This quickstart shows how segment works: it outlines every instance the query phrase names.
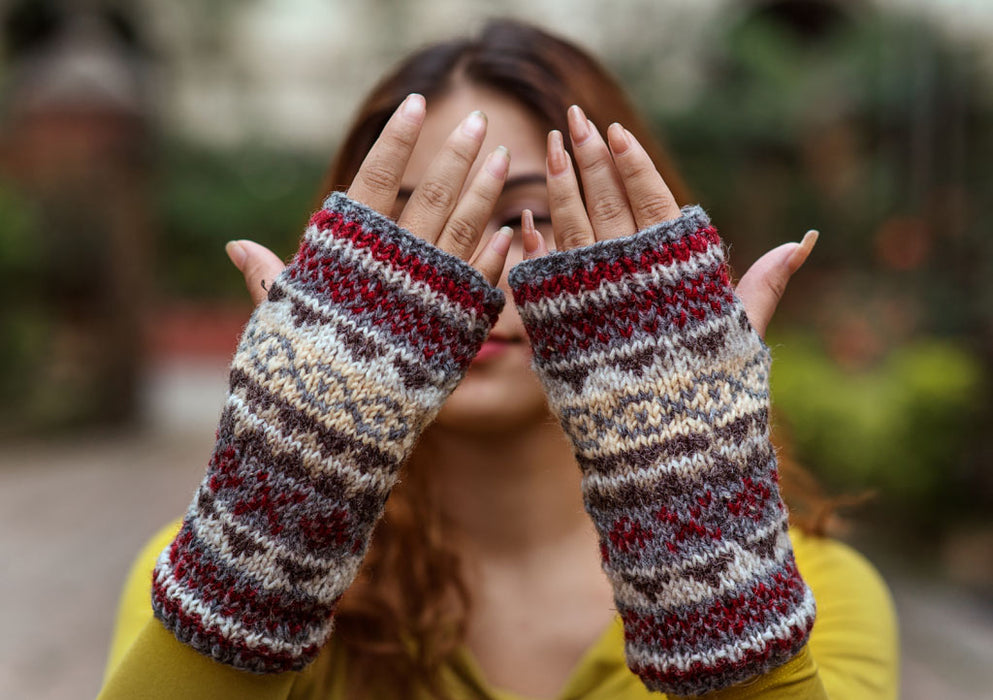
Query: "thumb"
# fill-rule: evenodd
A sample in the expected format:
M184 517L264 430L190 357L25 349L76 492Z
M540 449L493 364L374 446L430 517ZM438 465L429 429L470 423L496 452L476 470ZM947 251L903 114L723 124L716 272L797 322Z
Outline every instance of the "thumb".
M759 335L764 338L765 332L791 277L803 264L812 250L819 235L817 231L811 230L804 237L800 243L786 243L766 253L753 264L742 277L737 285L736 292L743 304L750 323Z
M267 296L269 287L274 279L286 267L280 258L267 248L250 240L239 240L226 243L225 250L232 262L244 276L246 285L254 303L258 306Z

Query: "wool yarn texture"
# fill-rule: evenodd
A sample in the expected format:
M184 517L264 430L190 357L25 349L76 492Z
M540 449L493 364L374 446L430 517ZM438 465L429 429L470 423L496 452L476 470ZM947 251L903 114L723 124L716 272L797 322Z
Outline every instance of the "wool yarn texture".
M787 530L787 513L779 493L777 462L768 434L770 353L750 324L741 301L734 295L720 237L701 208L687 207L679 218L625 237L525 261L510 271L510 285L532 344L535 367L545 387L550 404L571 441L583 476L583 499L599 535L603 567L614 588L616 605L624 623L627 663L649 689L680 695L696 695L718 690L766 672L795 656L807 641L815 616L814 598L797 570Z
M259 673L300 669L316 656L331 633L335 604L354 579L398 471L421 432L462 377L503 307L504 296L467 263L430 245L369 208L335 192L311 219L294 260L270 286L268 298L256 309L246 327L231 366L229 393L222 413L214 452L177 537L160 555L153 576L152 602L155 616L184 643L224 664Z

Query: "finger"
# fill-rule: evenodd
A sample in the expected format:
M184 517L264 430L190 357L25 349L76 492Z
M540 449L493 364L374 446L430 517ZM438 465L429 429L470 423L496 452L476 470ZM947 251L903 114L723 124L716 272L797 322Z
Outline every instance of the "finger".
M548 134L546 169L546 178L553 231L557 249L562 251L593 244L596 239L581 196L577 179L568 154L565 150L561 132L554 130Z
M543 256L548 252L547 245L543 236L535 227L533 213L530 209L525 209L522 213L522 236L524 252L524 259L531 259Z
M784 244L768 252L756 261L742 277L735 291L741 299L750 323L759 335L763 337L791 277L802 265L808 257L818 238L818 231L809 231L800 243L790 243Z
M232 262L244 276L246 285L253 301L257 305L266 299L271 283L285 267L283 261L270 250L259 244L249 240L229 241L225 246L225 250Z
M426 106L424 98L416 93L408 96L390 118L362 163L356 176L347 192L349 197L387 216L391 213L408 160L416 142L424 119Z
M627 196L607 145L595 127L579 106L573 105L568 112L569 129L578 170L581 178L590 220L597 241L633 234L637 229Z
M430 164L424 177L415 189L398 220L399 225L432 243L436 242L458 200L467 176L476 158L486 132L486 116L477 110L465 118L449 137L439 153Z
M492 235L483 248L470 264L492 285L497 285L506 262L507 255L511 246L513 235L513 229L508 226L504 226Z
M680 209L669 189L646 151L631 133L615 122L607 129L607 137L616 168L626 192L638 231L658 223L678 218L681 214Z
M476 249L483 230L490 218L503 187L509 169L510 159L509 152L504 146L500 146L488 156L466 192L459 201L444 227L436 243L438 247L464 260L469 258Z

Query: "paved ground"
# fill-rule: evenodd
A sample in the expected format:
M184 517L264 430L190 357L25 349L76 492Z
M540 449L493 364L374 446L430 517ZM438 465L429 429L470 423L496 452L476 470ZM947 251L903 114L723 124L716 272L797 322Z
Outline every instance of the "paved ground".
M84 440L0 447L0 561L5 562L0 579L0 697L11 700L64 700L95 697L99 687L116 597L130 559L144 540L161 525L182 512L200 478L207 457L223 391L223 369L215 366L186 367L159 370L149 381L147 429L135 434L92 436ZM902 697L908 700L993 700L993 607L952 588L890 576L900 612L904 653Z

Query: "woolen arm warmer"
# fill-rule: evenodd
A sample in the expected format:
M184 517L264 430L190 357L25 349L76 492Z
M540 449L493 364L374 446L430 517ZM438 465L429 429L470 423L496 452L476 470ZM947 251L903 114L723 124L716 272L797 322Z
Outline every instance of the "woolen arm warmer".
M701 208L685 208L681 217L630 236L526 261L510 271L511 288L532 342L534 365L545 386L551 406L572 441L583 476L583 496L600 538L602 565L613 586L617 607L624 623L628 664L649 689L684 695L702 694L741 682L786 662L802 648L814 623L814 597L797 571L787 530L787 514L777 486L777 463L768 432L770 352L748 322L742 303L733 292L720 238Z
M179 535L160 555L153 576L152 604L156 616L178 639L219 661L248 671L271 672L299 669L314 658L331 633L334 605L354 578L399 469L419 435L464 374L501 310L504 296L468 264L424 242L381 215L336 192L312 218L295 259L272 284L268 297L255 311L244 332L231 367L229 391L208 471L188 510Z

